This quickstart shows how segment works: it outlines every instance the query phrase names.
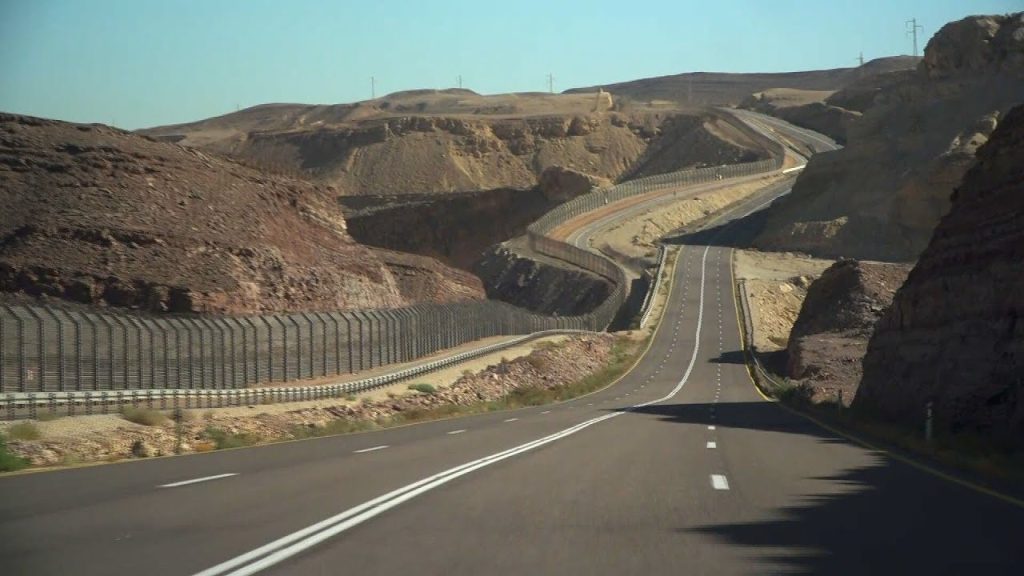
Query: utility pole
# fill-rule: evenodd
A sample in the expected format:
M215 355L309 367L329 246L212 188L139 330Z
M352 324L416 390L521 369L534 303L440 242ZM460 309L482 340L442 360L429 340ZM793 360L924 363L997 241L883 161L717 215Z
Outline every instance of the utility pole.
M549 91L549 93L554 93L553 88L553 84L554 78L553 76L550 72L547 77L548 81Z
M858 59L859 63L859 66L863 66L864 64L864 59L863 52L860 52Z
M918 56L918 44L917 37L919 29L923 31L923 27L917 24L916 18L914 18L905 22L906 26L906 35L913 37L913 50L912 54L914 57Z
M458 81L458 88L461 89L463 88L463 78L461 74L459 74L457 79Z
M375 99L375 77L371 75L370 81L371 79L371 99Z

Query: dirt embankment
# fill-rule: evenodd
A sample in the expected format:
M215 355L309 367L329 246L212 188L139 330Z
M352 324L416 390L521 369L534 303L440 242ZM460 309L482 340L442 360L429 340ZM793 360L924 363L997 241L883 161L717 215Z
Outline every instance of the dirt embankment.
M503 360L478 371L467 371L453 383L437 386L433 393L404 390L400 393L299 404L291 410L287 404L274 406L191 411L183 426L183 453L213 450L226 440L243 444L308 437L322 431L371 429L397 417L412 422L421 414L447 407L457 408L500 400L514 391L535 388L545 390L566 386L604 368L611 355L615 337L606 333L567 338L556 343L538 343L530 354L509 360ZM174 424L170 422L149 426L131 423L115 416L96 416L59 419L35 424L43 436L35 440L7 440L10 451L38 466L45 466L174 454L176 442Z
M890 421L916 427L922 420L926 402L933 402L937 432L970 433L1016 447L1024 447L1024 259L1024 106L1017 106L1005 118L978 154L978 161L955 192L950 211L939 224L929 244L873 333L864 360L864 375L854 405Z
M915 71L878 90L871 97L872 104L858 121L849 124L848 145L842 150L815 156L800 176L791 194L771 208L766 227L754 244L763 250L800 251L824 257L851 257L870 260L911 261L925 248L937 222L948 211L950 194L974 161L976 149L986 141L1006 111L1024 95L1024 13L1002 16L978 16L947 24L929 41L923 60Z
M545 169L557 165L614 181L627 173L677 170L695 166L739 161L760 154L759 147L715 130L715 115L703 112L683 112L675 108L634 107L624 112L611 94L598 102L593 95L517 94L482 96L463 91L421 91L391 95L380 99L340 106L267 105L184 125L160 127L141 131L151 136L224 154L263 168L297 175L315 182L335 186L342 195L384 195L446 193L510 188L531 189ZM649 162L645 155L654 144L663 153Z
M751 308L754 337L753 345L759 353L770 353L784 350L789 344L790 334L807 294L808 287L833 261L810 258L799 254L762 252L751 250L735 250L735 278L741 282Z
M810 387L813 401L836 400L841 393L843 403L847 405L853 401L861 376L861 363L867 347L868 339L877 321L890 304L896 291L903 283L910 269L910 265L861 262L853 260L840 260L827 269L809 287L789 337L787 347L787 362L785 374L788 378Z
M3 114L0 123L0 292L162 312L240 313L390 307L421 300L444 301L483 297L477 278L426 259L369 249L351 240L333 190L294 179L272 176L217 156L98 125L83 125Z

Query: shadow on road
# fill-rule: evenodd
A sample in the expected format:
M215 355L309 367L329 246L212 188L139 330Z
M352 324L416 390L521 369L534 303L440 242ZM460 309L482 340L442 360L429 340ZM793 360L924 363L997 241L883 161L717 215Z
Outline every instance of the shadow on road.
M731 545L754 549L758 562L766 564L753 573L820 574L931 574L952 575L981 574L1020 574L1024 563L1024 509L937 478L877 453L870 465L843 470L826 477L810 478L819 482L822 490L800 497L795 504L755 515L769 519L761 521L717 524L681 528L679 532L708 535ZM721 429L735 428L815 436L822 442L848 444L852 443L768 402L713 403L655 405L634 409L634 413L657 415L664 422L684 424L714 424ZM780 449L779 458L794 458L794 452ZM710 407L714 406L717 416L712 420Z
M724 352L716 358L709 359L709 362L719 364L734 364L741 365L745 364L745 354L741 351L730 351L728 352Z

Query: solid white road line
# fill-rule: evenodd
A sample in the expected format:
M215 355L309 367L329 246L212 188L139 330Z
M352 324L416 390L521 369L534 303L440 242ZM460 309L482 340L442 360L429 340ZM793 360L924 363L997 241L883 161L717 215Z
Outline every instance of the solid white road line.
M712 474L711 477L711 481L712 485L715 490L729 490L729 485L727 479L724 475Z
M543 415L547 414L551 412L551 410L546 410L542 412L539 414Z
M716 429L717 428L713 425L709 425L707 428L707 429L712 431Z
M203 482L225 478L237 475L237 473L227 473L182 481L157 486L160 488L170 488L188 485Z
M455 430L447 432L448 435L454 435L463 433L467 430L465 429L458 429L460 430Z
M254 574L279 563L419 495L476 470L571 435L597 423L619 416L624 412L615 412L596 417L556 433L450 469L395 490L345 511L198 573L194 576L216 576L227 574L234 576L246 576ZM694 368L699 351L700 334L703 317L704 292L707 256L711 246L706 246L702 260L699 305L694 350L688 366L682 378L670 392L661 398L634 405L631 410L670 400L683 388Z
M518 418L507 418L509 419L505 419L504 422L507 423L518 421Z
M388 448L388 445L382 445L363 449L354 451L354 453L364 453L371 452Z
M714 441L708 441L706 444L706 448L709 449L716 449L718 444Z

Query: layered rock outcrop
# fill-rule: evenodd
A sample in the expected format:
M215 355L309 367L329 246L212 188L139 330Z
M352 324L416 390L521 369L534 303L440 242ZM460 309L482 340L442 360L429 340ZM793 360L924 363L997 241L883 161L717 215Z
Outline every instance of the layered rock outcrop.
M910 265L840 260L824 271L810 286L788 340L786 376L800 381L812 388L814 400L837 400L841 391L844 404L852 401L861 377L861 364L871 332L910 270Z
M1002 16L978 16L947 24L928 43L924 59L912 75L881 88L871 96L872 104L861 118L848 126L848 145L842 150L815 156L796 182L792 194L772 207L765 228L754 244L763 249L801 251L820 256L910 262L924 249L939 218L948 211L950 194L974 160L975 152L987 139L1005 112L1024 97L1024 13Z
M0 116L0 292L162 312L244 313L401 306L414 301L450 301L483 296L478 279L421 258L372 250L353 241L332 190L293 179L271 176L218 156L99 125L82 125L4 114Z
M854 405L882 418L916 426L923 420L926 403L933 402L937 431L969 432L1017 446L1024 446L1024 241L1024 105L1010 111L988 141L979 151L977 161L953 196L950 211L939 224L932 239L872 335L863 364L865 373ZM929 62L946 61L933 55ZM974 60L956 56L955 62Z
M500 244L488 250L472 270L482 279L489 298L504 301L519 307L541 313L568 316L584 314L593 310L607 298L613 287L610 281L581 269L567 267L565 263L526 258Z

